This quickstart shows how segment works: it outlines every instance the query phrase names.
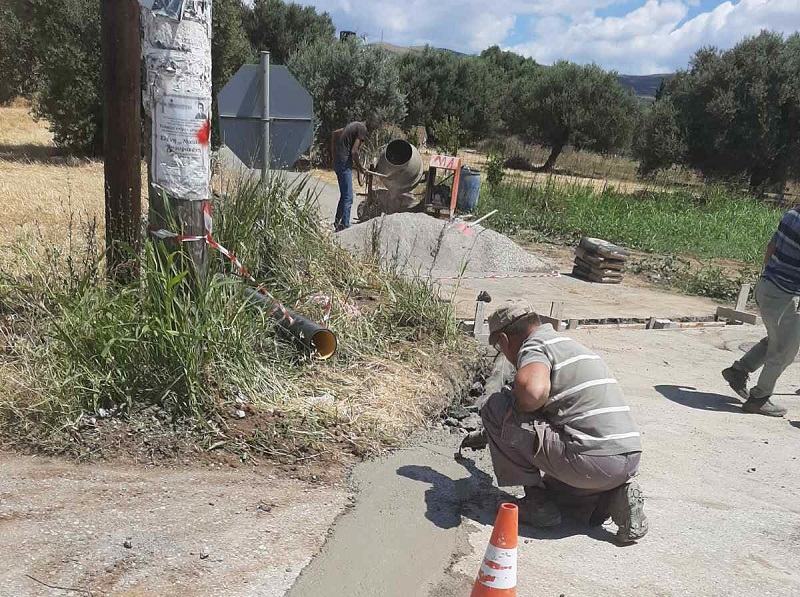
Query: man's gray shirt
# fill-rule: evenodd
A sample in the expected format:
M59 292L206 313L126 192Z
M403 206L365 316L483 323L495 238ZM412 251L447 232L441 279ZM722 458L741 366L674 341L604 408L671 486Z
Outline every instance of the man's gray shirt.
M570 337L559 335L550 324L539 327L523 344L518 356L517 370L533 363L541 363L550 367L551 393L544 407L538 412L553 426L563 430L565 440L577 452L596 455L614 455L641 451L641 437L618 384L601 358Z

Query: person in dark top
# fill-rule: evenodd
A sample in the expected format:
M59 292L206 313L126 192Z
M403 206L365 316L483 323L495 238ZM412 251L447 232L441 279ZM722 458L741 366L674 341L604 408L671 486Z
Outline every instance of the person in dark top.
M368 130L365 122L352 122L343 128L335 131L332 136L332 142L331 153L333 157L333 167L336 174L340 190L340 196L335 219L335 228L336 232L350 227L350 213L353 201L353 184L352 171L354 167L363 173L364 168L361 162L359 153L368 136Z
M745 355L722 372L723 377L737 394L746 400L742 407L745 412L782 418L787 413L787 409L770 401L779 378L795 359L800 349L800 205L786 212L766 249L763 274L756 289L755 297L768 334ZM761 373L755 386L748 390L749 376L761 368Z

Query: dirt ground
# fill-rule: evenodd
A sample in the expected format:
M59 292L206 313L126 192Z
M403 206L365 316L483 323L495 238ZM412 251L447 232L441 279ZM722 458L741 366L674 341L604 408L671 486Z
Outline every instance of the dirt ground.
M640 191L652 190L659 185L646 181L624 180L606 176L589 177L570 174L557 170L549 173L535 172L505 168L505 178L524 184L543 185L547 184L588 186L597 191L602 191L610 187L614 188L623 193L632 193ZM487 157L476 151L467 149L458 152L463 164L480 170L485 168ZM331 169L315 168L311 173L316 178L332 185L337 185L335 173ZM431 156L436 152L432 150L423 150L421 154L426 168ZM355 192L365 192L365 186L359 185L354 176Z
M326 538L328 529L348 502L349 489L339 481L314 481L307 470L308 480L297 480L268 467L232 469L223 465L151 468L113 464L74 465L57 460L0 454L0 552L0 597L45 597L69 593L55 591L30 578L55 586L68 587L93 595L142 596L146 595L239 596L282 596Z
M800 594L800 576L795 565L800 553L800 462L797 450L800 427L800 363L793 364L782 380L775 400L790 408L786 420L747 415L718 373L764 333L757 327L730 327L722 329L669 331L597 330L573 332L578 338L606 359L624 391L643 434L644 451L640 479L645 494L651 532L638 544L622 548L612 543L613 524L590 531L571 522L546 531L521 526L518 569L518 594L568 597L670 595L724 596L754 594L772 596ZM291 590L290 597L374 597L458 597L468 595L488 542L498 502L512 497L494 487L491 464L485 451L457 463L452 456L461 437L442 432L384 460L358 466L354 476L361 489L357 505L337 522L334 535Z

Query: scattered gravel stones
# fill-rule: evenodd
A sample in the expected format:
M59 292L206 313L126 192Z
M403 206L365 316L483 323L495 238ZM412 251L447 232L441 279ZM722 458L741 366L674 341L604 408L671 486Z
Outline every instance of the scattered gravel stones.
M538 273L551 272L554 268L552 264L528 252L504 235L478 225L469 229L463 224L454 224L420 213L398 213L356 225L337 234L336 238L343 247L352 253L369 256L377 255L383 264L408 274L429 274L433 277L456 276L462 272L466 275L493 273Z

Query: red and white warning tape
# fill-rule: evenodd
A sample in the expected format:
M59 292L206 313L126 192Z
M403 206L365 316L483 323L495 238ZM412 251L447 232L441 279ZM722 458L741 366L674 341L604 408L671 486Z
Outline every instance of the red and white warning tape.
M265 288L263 284L259 284L249 271L234 253L217 242L213 236L213 224L212 211L210 202L204 201L203 208L205 235L181 235L165 229L151 229L150 232L153 236L162 240L173 239L180 243L191 242L204 242L210 247L218 251L230 261L238 275L257 285L256 291L265 296L272 302L274 306L269 315L281 313L281 320L285 320L290 325L294 324L294 319L284 305L279 301ZM331 304L326 307L326 318L330 316Z
M438 281L451 280L491 280L514 279L556 278L561 277L560 273L556 271L552 272L528 273L507 274L499 273L489 273L469 275L453 276L437 276L434 269L431 278Z

